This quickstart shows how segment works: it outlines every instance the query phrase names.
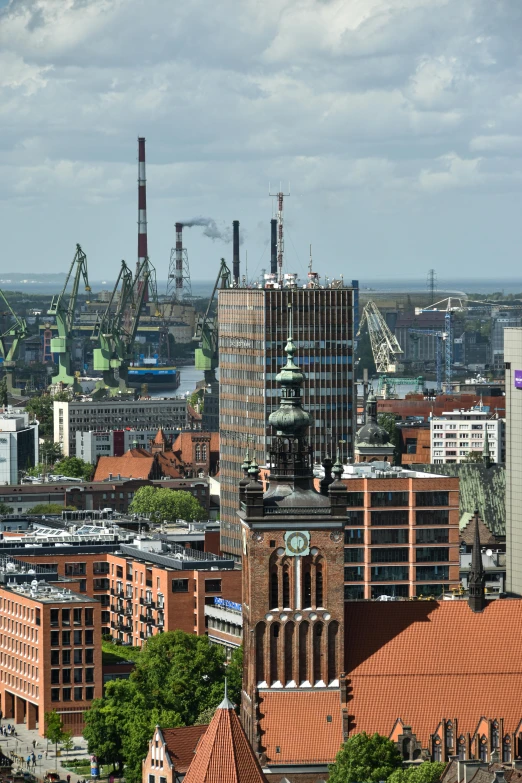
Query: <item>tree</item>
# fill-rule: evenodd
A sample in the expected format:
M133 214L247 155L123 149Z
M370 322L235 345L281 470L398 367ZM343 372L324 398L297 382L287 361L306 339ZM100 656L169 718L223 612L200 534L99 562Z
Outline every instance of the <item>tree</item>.
M129 508L132 513L136 513L157 521L174 521L179 518L188 521L204 519L206 512L192 494L186 491L150 486L145 486L138 489Z
M87 481L91 480L94 473L94 466L91 464L77 457L65 457L54 465L53 472L69 477L74 477L81 478Z
M388 778L387 783L438 783L446 766L444 762L431 762L427 761L417 766L410 767L406 769L400 768L395 770Z
M44 463L48 465L54 465L56 461L63 457L61 446L51 440L45 440L39 447L40 456Z
M97 754L100 764L112 764L120 776L123 772L124 757L123 750L123 725L128 716L123 704L117 705L118 694L111 691L115 690L111 681L106 688L106 697L92 701L91 708L85 713L85 726L83 734L88 743L89 752Z
M391 442L394 446L394 465L400 465L402 461L401 444L400 432L396 425L396 419L394 415L390 413L383 413L378 415L378 424L387 431Z
M7 385L7 378L4 376L0 382L0 406L7 407L9 400L8 390Z
M9 514L13 511L12 507L8 505L3 502L0 502L0 514L3 515Z
M388 778L394 770L400 768L402 761L401 756L394 743L387 738L376 733L371 736L363 732L350 737L343 745L337 755L334 764L330 766L330 783L378 783Z
M50 440L53 435L53 400L49 395L45 394L46 395L36 396L30 399L26 404L26 409L29 413L32 419L38 420L39 424L39 436L44 440Z
M57 749L58 743L63 741L66 734L63 729L63 722L59 714L54 710L45 713L45 732L44 736L51 742L55 744L55 751L56 767L57 765Z
M48 514L57 515L55 514L60 514L65 510L76 510L76 507L72 505L65 506L59 503L53 502L55 503L43 503L37 504L30 509L30 513L35 515Z
M74 746L73 735L71 731L64 731L62 741L61 739L63 749L64 749L67 755L70 750L72 750Z
M483 455L482 451L478 450L469 451L462 461L466 463L474 463L474 464L483 462Z

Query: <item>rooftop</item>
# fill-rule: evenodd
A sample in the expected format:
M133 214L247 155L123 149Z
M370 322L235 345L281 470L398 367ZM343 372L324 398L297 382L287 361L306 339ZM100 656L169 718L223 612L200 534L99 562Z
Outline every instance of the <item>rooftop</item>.
M207 725L200 725L198 726L187 726L176 728L159 729L164 739L170 757L176 772L182 774L186 773L194 757L195 750L201 738L205 733L208 727Z
M8 582L7 584L1 585L1 589L17 594L43 604L69 603L89 603L98 602L98 599L76 593L69 589L57 587L46 582L34 579L31 583L22 583Z
M392 466L387 462L379 461L368 463L347 464L343 465L343 472L342 479L379 478L377 479L390 478L424 478L428 479L432 477L443 478L442 474L435 473L435 467L433 472L428 472L397 466ZM314 465L314 477L319 478L324 478L324 468L320 465Z
M232 558L221 557L212 553L200 551L174 544L169 544L169 549L165 551L151 551L128 545L121 545L120 552L124 556L151 563L158 566L178 570L229 570L234 569L234 562Z

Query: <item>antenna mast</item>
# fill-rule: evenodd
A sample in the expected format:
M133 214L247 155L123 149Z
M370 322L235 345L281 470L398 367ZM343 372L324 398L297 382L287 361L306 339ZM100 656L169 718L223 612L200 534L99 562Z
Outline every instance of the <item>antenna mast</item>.
M290 196L290 191L286 194L282 192L280 184L280 191L277 193L271 193L269 188L269 194L277 198L277 266L278 282L282 287L283 279L283 266L284 244L283 219L283 201L285 196Z

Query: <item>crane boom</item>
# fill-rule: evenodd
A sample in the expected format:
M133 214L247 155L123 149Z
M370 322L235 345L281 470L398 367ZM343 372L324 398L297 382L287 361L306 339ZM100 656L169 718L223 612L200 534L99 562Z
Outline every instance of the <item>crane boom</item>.
M380 373L394 373L399 369L399 365L397 361L398 356L403 353L398 341L389 328L374 301L368 301L363 310L357 335L359 336L364 325L367 325L370 338L371 346L377 372Z
M71 371L72 331L74 324L74 316L76 308L80 279L83 278L86 293L91 291L88 280L87 265L87 258L80 245L77 243L75 256L72 261L61 293L53 297L48 314L56 318L58 336L51 338L51 352L58 354L58 373L53 378L53 383L61 383L67 386L71 386L75 392L80 392L81 388ZM72 275L73 282L71 292L67 301L66 297L66 290Z
M213 380L215 371L218 365L218 343L219 335L217 322L210 315L213 302L216 292L219 288L223 289L232 287L232 278L230 270L226 263L222 257L218 273L206 311L202 319L198 322L194 339L198 341L200 345L195 352L195 363L197 368L204 371L207 384Z
M13 310L1 288L0 291L0 296L7 308L13 319L13 323L0 335L0 356L3 360L2 366L5 370L7 387L8 393L14 393L14 370L20 342L28 337L29 333L26 320L18 316ZM5 338L12 338L10 345L5 342Z

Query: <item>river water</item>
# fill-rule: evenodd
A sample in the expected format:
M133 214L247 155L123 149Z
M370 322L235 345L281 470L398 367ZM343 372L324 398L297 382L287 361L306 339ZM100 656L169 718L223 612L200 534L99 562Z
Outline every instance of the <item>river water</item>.
M175 390L158 390L154 391L150 386L148 393L151 397L156 398L178 396L184 396L194 391L198 382L203 380L203 371L196 369L195 365L188 365L177 368L180 374L180 386Z

